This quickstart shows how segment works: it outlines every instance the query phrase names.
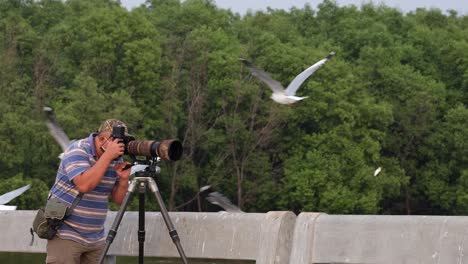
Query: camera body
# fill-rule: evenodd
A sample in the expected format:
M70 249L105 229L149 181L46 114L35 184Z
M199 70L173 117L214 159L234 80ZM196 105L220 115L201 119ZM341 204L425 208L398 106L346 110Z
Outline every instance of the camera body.
M124 143L125 147L125 154L129 154L127 150L128 143L131 141L135 140L135 138L134 137L129 135L125 135L125 127L123 126L118 125L112 127L112 138L117 139L122 139L122 143Z
M135 140L134 136L125 135L125 127L121 126L113 126L112 131L112 138L122 139L125 146L125 150L124 154L132 155L133 157L138 156L144 156L150 158L158 157L163 160L178 161L181 157L183 152L183 148L181 142L176 139L169 139L159 142L155 140L145 140L141 141Z

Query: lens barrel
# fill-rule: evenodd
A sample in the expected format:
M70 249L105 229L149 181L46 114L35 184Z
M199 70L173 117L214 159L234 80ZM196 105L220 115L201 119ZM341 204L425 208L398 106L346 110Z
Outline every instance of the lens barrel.
M164 160L176 161L180 159L184 150L180 141L175 139L170 139L168 140L164 140L160 142L156 141L152 141L148 140L140 141L135 140L128 142L127 147L127 153L132 155L139 156L154 157L158 157Z

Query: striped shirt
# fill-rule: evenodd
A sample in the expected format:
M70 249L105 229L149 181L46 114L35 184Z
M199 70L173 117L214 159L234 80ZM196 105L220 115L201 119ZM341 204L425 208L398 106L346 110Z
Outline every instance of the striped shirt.
M72 240L86 246L93 246L101 244L105 242L104 224L108 209L109 198L118 177L113 167L117 161L112 161L100 183L90 192L84 194L79 202L73 210L71 215L67 218L58 230L57 234L60 238ZM86 138L77 141L70 145L63 155L57 174L55 183L50 192L50 197L55 197L59 199L70 206L79 193L78 189L72 180L84 172L95 164L97 159L94 144L94 138L97 134L92 133Z

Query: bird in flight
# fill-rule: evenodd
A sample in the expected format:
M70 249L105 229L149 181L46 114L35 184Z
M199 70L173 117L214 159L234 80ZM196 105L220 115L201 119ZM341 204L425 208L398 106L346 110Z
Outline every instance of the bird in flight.
M6 204L12 200L19 196L30 188L32 186L29 184L22 187L9 192L4 194L0 196L0 210L16 210L16 206L8 206L4 204Z
M208 193L206 196L206 200L207 200L211 203L216 205L222 208L227 212L233 212L235 213L242 212L240 208L233 204L227 197L220 193L216 191L213 191L212 187L209 185L201 187L200 189L200 193Z
M243 62L252 74L269 86L273 93L270 98L276 102L282 104L292 104L302 100L309 96L302 97L296 96L296 92L303 82L319 68L323 65L332 57L337 53L331 51L328 56L319 61L308 68L295 77L293 81L290 83L286 89L280 83L269 76L266 72L259 68L255 66L247 60L240 58L242 59L238 59Z
M47 121L46 119L46 124L48 128L50 133L57 142L61 147L63 152L59 155L60 160L62 158L63 154L70 144L74 142L76 140L70 140L69 138L57 122L52 108L50 107L44 106L43 110L46 115Z
M380 167L378 167L374 172L374 176L376 176L381 172L382 168Z
M240 208L233 204L227 197L220 193L216 191L215 192L213 188L210 184L205 186L201 187L194 197L189 200L181 205L177 206L177 210L193 202L197 199L199 198L208 200L210 203L220 207L225 210L221 212L232 212L236 213L243 212Z

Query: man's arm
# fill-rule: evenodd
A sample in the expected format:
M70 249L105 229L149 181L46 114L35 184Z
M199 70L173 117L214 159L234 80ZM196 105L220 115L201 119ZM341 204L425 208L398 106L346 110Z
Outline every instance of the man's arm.
M128 180L119 180L117 184L115 186L112 192L112 198L113 202L117 204L117 205L121 205L126 194L127 193L129 184L128 185Z
M121 205L122 202L127 192L129 184L128 181L129 176L131 171L129 167L125 170L122 169L128 164L125 162L116 165L115 168L116 172L119 176L119 180L114 187L112 191L112 199L116 204Z

